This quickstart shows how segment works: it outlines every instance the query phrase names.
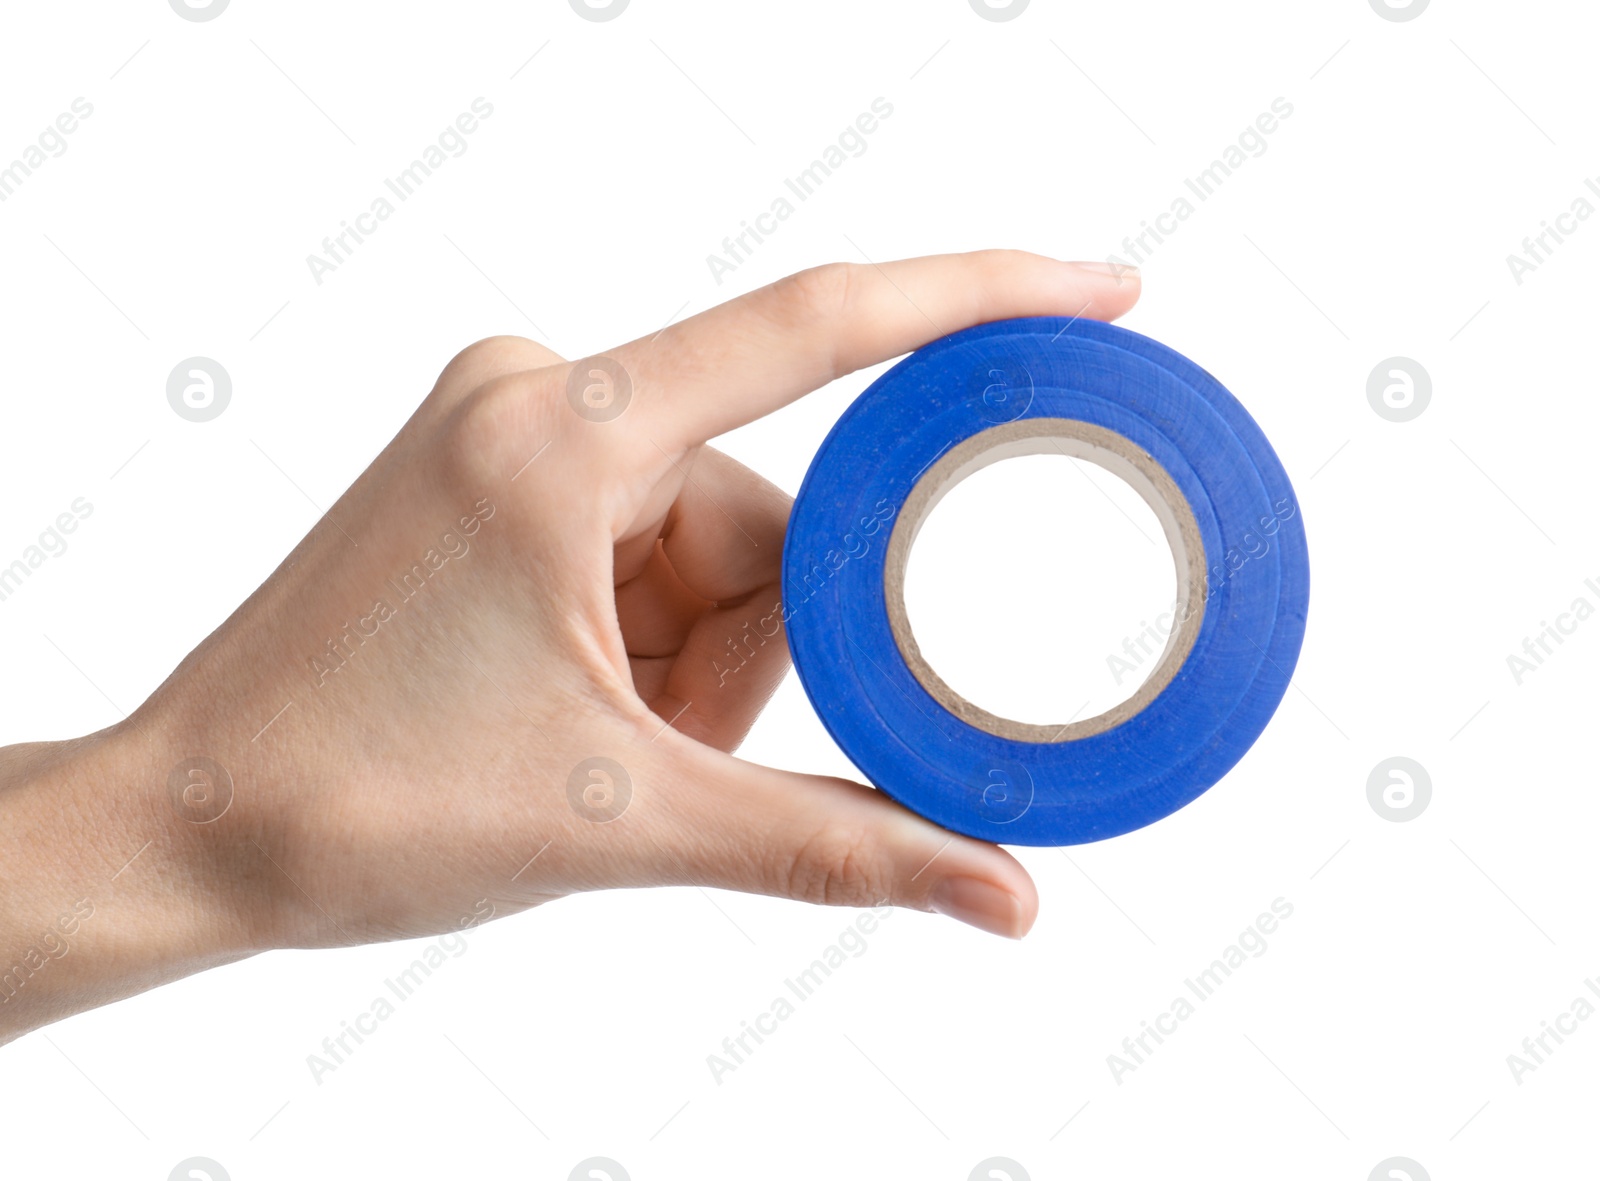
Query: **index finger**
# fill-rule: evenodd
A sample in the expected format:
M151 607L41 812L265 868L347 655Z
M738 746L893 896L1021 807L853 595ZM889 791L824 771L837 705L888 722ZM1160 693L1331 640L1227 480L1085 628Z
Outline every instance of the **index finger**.
M1010 317L1056 315L1111 320L1127 311L1140 295L1138 269L1103 263L1064 262L1021 251L991 250L866 264L835 263L803 271L694 316L651 337L630 342L609 354L626 368L641 396L637 411L649 417L651 434L664 446L690 447L761 417L849 372L892 358L962 328Z

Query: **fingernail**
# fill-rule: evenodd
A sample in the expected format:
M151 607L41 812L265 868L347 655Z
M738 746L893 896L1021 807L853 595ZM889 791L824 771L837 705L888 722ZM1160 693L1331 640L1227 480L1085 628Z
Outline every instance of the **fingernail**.
M953 877L942 880L931 893L930 906L937 912L991 933L1015 939L1020 938L1023 933L1021 902L1014 895L985 881L966 877Z
M1117 279L1119 283L1125 280L1141 281L1141 273L1139 267L1127 264L1093 261L1079 261L1069 264L1080 270L1099 275L1110 276Z

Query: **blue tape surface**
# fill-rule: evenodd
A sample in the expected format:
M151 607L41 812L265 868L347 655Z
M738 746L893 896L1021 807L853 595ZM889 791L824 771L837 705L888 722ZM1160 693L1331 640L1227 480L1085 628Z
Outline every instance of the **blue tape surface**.
M1181 355L1137 333L1095 321L1031 318L990 323L950 335L911 354L877 380L847 409L814 458L791 515L784 553L784 619L797 673L824 726L870 781L900 803L956 833L1008 844L1067 845L1107 838L1144 826L1189 803L1224 775L1259 736L1287 689L1304 633L1309 590L1307 551L1300 509L1281 464L1256 423L1220 382ZM1019 742L976 728L947 710L910 671L892 635L885 600L885 562L894 521L919 477L950 448L989 428L1026 418L1056 418L1091 423L1124 435L1164 468L1190 505L1204 547L1207 582L1203 619L1192 649L1172 680L1143 710L1102 733L1063 742ZM1021 622L1016 606L997 603L996 615L971 625L1002 632Z

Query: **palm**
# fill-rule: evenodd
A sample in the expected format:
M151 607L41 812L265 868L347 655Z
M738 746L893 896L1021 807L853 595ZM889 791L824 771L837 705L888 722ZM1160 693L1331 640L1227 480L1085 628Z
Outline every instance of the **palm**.
M788 667L788 654L776 610L780 595L781 551L790 498L721 452L702 445L676 460L660 455L661 478L645 498L635 523L614 546L613 570L620 635L636 694L665 723L711 746L731 752L741 742Z

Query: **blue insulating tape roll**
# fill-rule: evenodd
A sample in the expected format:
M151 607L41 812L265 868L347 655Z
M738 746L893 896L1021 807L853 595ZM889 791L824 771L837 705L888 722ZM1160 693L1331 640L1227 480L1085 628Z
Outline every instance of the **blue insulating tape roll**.
M784 619L795 666L815 710L834 739L872 783L902 804L952 831L1007 844L1066 845L1107 838L1144 826L1186 805L1223 776L1259 736L1285 693L1301 647L1310 587L1302 517L1285 471L1258 426L1220 382L1178 353L1137 333L1095 321L1031 318L991 323L955 333L918 350L881 376L845 412L815 457L792 511L784 553ZM954 447L1006 423L1031 431L1054 425L1028 419L1064 420L1117 433L1166 473L1187 504L1204 553L1203 605L1190 649L1170 681L1139 711L1095 733L1060 741L1018 740L970 723L940 703L908 665L892 631L885 585L886 563L897 516L923 475ZM1001 633L1026 624L1026 606L998 593L995 614L971 623Z

